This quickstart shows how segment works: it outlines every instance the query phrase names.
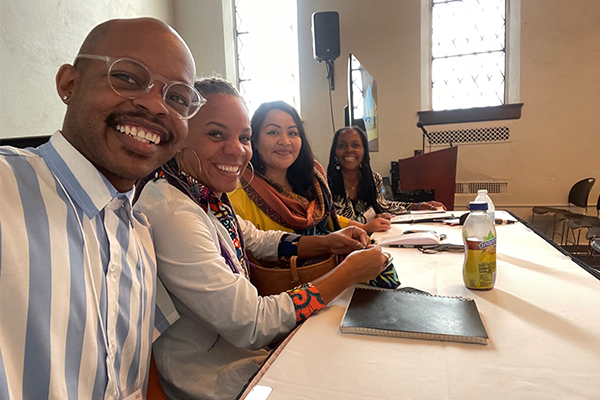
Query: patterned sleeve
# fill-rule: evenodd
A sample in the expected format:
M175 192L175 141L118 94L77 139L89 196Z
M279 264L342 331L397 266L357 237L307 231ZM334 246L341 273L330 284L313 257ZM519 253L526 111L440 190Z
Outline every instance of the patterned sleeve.
M344 217L353 221L356 217L355 212L351 201L345 192L343 197L339 197L334 200L334 204L338 217Z
M380 207L385 211L394 214L402 214L407 212L408 209L409 211L413 203L407 202L390 201L384 198L383 191L383 183L381 175L377 172L373 170L373 176L375 183L377 195L377 202Z
M397 275L397 273L393 264L390 264L382 273L375 278L365 283L368 285L383 288L392 289L396 289L401 283Z
M287 291L293 302L295 308L296 320L298 324L304 321L309 317L325 307L325 304L318 289L313 284L309 282L293 289Z
M297 254L298 245L299 241L302 235L287 233L281 237L278 247L278 257L280 260L284 259L289 260L292 256L296 256Z

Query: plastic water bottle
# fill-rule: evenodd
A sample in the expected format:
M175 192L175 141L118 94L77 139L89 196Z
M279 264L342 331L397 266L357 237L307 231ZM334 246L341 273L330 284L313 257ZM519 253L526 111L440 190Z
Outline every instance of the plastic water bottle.
M486 202L488 206L487 212L489 216L493 223L495 220L495 207L491 199L488 194L487 190L478 190L478 194L474 202Z
M481 202L470 202L469 207L470 213L463 226L463 239L465 247L465 252L463 268L463 279L466 287L470 289L487 290L492 289L495 283L496 277L496 233L494 223L489 217L487 213L487 203Z

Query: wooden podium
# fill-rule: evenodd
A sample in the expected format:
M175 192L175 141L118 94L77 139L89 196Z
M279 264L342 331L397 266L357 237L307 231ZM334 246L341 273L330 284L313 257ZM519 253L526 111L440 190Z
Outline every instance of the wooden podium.
M400 186L402 190L435 190L435 200L441 202L446 206L448 210L454 210L454 201L458 147L451 147L446 149L436 151L404 159L399 159L399 172Z

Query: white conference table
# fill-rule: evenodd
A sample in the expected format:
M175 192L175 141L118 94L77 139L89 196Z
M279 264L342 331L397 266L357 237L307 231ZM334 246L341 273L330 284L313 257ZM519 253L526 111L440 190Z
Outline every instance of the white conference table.
M473 291L466 289L462 281L463 253L423 254L416 249L390 248L402 286L412 286L438 295L474 298L490 338L487 345L391 338L339 333L339 326L352 292L351 287L319 313L304 323L261 377L256 379L258 385L273 388L267 400L314 399L330 400L339 399L588 399L600 398L600 281L544 240L523 224L497 226L497 280L495 288L489 291ZM413 224L414 229L431 228L448 235L448 241L461 242L461 228L437 224ZM408 229L409 225L393 225L393 231Z

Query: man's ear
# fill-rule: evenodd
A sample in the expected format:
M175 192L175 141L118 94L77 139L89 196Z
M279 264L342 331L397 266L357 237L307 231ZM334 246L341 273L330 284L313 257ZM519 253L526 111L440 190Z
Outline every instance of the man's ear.
M56 83L57 91L63 102L68 105L73 93L74 88L77 80L79 76L79 72L75 68L74 66L67 64L63 64L60 68L56 76Z

